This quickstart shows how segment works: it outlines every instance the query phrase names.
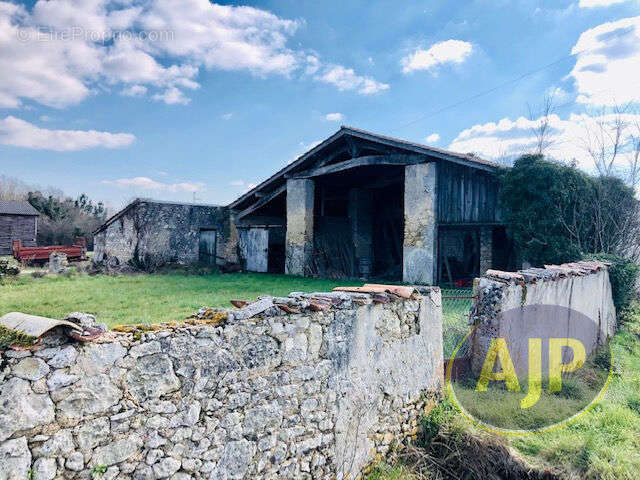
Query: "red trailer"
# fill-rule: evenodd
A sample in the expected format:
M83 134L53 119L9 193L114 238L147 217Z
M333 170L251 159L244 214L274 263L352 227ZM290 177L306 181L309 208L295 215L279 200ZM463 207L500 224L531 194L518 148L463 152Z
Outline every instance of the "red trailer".
M48 261L50 253L62 253L66 254L69 261L77 261L86 259L86 241L84 237L77 237L73 245L65 245L37 247L23 247L20 240L13 240L13 257L21 263L44 263Z

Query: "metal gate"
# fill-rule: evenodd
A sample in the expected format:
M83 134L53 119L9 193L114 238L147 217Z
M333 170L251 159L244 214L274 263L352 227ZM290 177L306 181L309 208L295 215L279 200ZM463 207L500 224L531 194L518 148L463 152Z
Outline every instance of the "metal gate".
M472 327L471 322L471 309L473 305L473 295L471 289L458 289L442 288L442 297L443 335L443 346L445 362L445 373L449 362L454 352L460 343L467 335ZM452 378L454 379L465 374L470 369L469 358L469 343L465 342L456 353L452 373Z

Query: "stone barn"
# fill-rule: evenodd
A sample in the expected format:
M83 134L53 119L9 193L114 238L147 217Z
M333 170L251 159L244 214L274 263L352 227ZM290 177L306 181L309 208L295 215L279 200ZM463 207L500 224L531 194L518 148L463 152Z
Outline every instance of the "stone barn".
M498 204L499 185L496 175L502 167L473 155L451 152L343 126L339 131L229 205L240 242L239 252L249 270L279 272L298 275L340 276L389 279L430 284L465 282L489 268L507 268L516 262L501 219Z
M116 263L126 263L132 260L158 265L166 263L188 264L199 263L212 265L224 263L224 259L232 257L236 253L228 251L226 240L230 238L228 209L226 207L168 202L146 199L136 199L108 220L94 232L94 261L99 262L109 259L117 259Z
M107 254L128 262L137 250L182 263L202 261L212 264L215 250L216 263L239 262L246 271L341 277L375 278L427 284L452 283L465 284L489 268L509 269L515 266L515 256L501 219L498 204L499 183L496 175L502 167L473 155L451 152L344 126L339 131L251 190L226 207L204 206L137 200L110 219L96 233L96 260Z
M8 201L0 200L0 255L8 255L12 254L12 245L14 240L20 240L23 246L31 247L36 246L38 219L39 213L32 205L25 201Z

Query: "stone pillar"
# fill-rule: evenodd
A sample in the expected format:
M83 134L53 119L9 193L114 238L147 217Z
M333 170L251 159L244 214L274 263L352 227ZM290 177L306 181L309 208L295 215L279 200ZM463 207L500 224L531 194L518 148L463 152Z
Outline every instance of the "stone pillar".
M436 206L437 166L435 162L405 166L404 209L403 275L403 282L432 284L436 282L436 227Z
M363 188L352 188L349 192L349 215L353 242L355 247L356 267L359 276L363 278L369 278L371 274L373 259L373 200L371 191Z
M313 250L313 236L314 196L314 181L306 179L287 179L287 199L286 203L287 211L286 254L285 273L293 275L306 275L310 273L310 263Z
M480 257L479 261L480 265L480 275L483 275L487 270L492 268L492 264L493 260L492 256L493 244L492 242L493 238L493 227L481 227L480 232Z

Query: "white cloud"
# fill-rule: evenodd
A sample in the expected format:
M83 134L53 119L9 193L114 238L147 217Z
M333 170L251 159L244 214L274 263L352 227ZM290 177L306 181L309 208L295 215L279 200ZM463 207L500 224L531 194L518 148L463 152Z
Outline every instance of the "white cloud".
M306 62L305 73L308 75L312 75L316 73L320 68L321 64L319 59L314 55L309 55L305 58Z
M120 188L153 191L186 192L191 193L204 190L204 183L198 182L189 182L167 183L159 182L147 177L134 177L132 178L122 178L114 180L103 180L102 183L115 185Z
M184 95L184 93L179 89L175 87L171 87L160 94L154 94L152 98L158 101L162 101L169 105L176 105L174 104L186 105L190 103L190 99Z
M231 186L235 186L239 187L244 185L246 183L242 180L232 180L234 181L230 181L229 184Z
M353 90L363 95L371 95L389 89L389 85L384 83L379 82L370 77L361 76L356 74L354 70L340 65L329 65L324 68L322 72L315 76L316 80L333 85L341 91L349 90Z
M325 120L330 121L343 121L344 119L344 115L341 113L336 113L329 113L325 115Z
M129 87L122 90L121 93L122 95L132 97L139 97L145 95L147 92L147 87L140 85L133 85Z
M289 76L295 72L313 76L322 66L316 56L299 49L289 48L288 43L302 22L279 17L271 12L255 7L220 5L204 0L53 0L38 0L32 8L0 0L0 72L12 72L0 81L0 108L18 108L26 98L48 106L59 108L78 103L102 89L117 86L123 95L135 96L148 94L158 100L173 104L187 104L185 90L198 88L197 76L202 69L215 69L231 71L246 71L258 76L277 75ZM349 88L368 95L386 87L367 77L359 77L351 70L356 86Z
M629 0L579 0L579 7L584 8L589 8L608 7L617 4L624 3Z
M233 117L233 113L229 112L230 113L226 113L220 116L224 120L229 120Z
M471 43L459 40L450 39L442 42L435 43L425 50L420 48L403 58L401 62L404 74L419 70L433 70L440 65L445 64L460 64L466 60L472 53L473 47Z
M437 143L440 139L440 135L437 133L432 133L425 138L425 142L428 143Z
M572 51L577 57L576 63L569 75L574 79L578 95L577 102L594 105L608 105L621 104L629 102L638 102L638 67L640 63L640 16L607 23L597 26L582 33Z
M75 151L98 147L111 148L119 148L128 146L134 142L136 136L126 133L113 133L90 130L86 131L80 130L53 130L40 128L30 123L12 116L8 116L0 120L0 144L36 149L60 151Z
M523 154L535 152L537 141L534 131L540 125L541 119L532 120L521 117L515 120L504 118L499 121L475 125L459 133L449 146L450 150L465 153L475 153L484 158L493 159L511 159ZM608 111L595 115L571 113L565 120L554 114L549 116L549 145L545 152L546 155L564 161L575 161L582 167L588 170L593 169L593 160L589 156L585 148L590 132L592 137L599 124L612 126L616 115ZM623 120L631 127L623 134L621 160L625 156L624 152L630 148L630 135L634 130L636 125L640 125L640 115L629 113L622 116Z

